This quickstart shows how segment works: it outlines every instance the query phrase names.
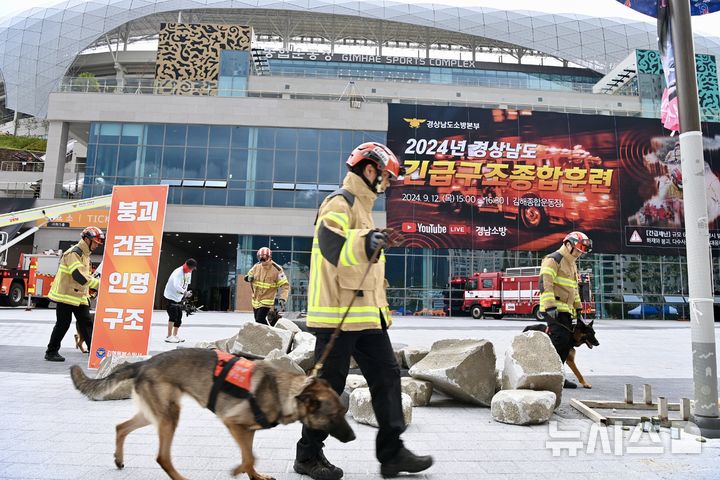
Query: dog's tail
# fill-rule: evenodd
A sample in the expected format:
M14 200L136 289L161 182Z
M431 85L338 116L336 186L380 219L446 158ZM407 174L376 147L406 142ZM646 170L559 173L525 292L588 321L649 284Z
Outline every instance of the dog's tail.
M547 326L544 324L534 324L528 326L524 328L523 332L534 331L545 331Z
M75 365L71 367L71 378L76 389L89 398L93 400L102 400L105 396L113 391L120 383L135 378L138 374L144 362L138 362L134 363L125 363L112 373L106 377L101 379L90 379L79 366Z

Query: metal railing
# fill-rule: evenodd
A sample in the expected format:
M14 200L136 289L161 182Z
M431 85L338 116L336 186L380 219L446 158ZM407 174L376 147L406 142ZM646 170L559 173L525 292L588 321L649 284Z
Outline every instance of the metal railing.
M8 160L0 162L0 171L17 172L44 172L44 162L29 161L13 160Z
M117 85L116 79L103 79L92 85L85 82L86 78L65 78L59 87L59 92L102 93L148 95L172 95L270 98L296 100L348 101L350 100L341 93L300 92L292 90L270 91L239 89L227 89L219 88L217 82L189 81L179 81L171 83L144 78L140 83L131 84L127 82L124 86ZM493 102L465 100L461 98L441 99L391 96L363 93L363 100L368 103L399 103L404 104L494 108L572 113L595 114L623 116L641 116L640 110L615 109L610 106L602 107L593 105L537 104L516 104L505 102Z

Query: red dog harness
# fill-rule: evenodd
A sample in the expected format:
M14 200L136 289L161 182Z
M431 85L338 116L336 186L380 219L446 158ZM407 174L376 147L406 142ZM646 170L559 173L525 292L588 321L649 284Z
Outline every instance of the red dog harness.
M251 383L252 377L256 364L250 360L221 351L215 349L218 359L213 374L213 384L208 401L207 408L214 413L218 395L221 391L237 398L248 399L256 421L262 428L271 428L277 425L277 422L269 422L257 403L255 396L251 392Z

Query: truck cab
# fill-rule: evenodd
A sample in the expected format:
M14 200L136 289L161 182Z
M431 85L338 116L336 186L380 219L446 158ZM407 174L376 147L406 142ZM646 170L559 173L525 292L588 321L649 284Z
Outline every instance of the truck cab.
M482 273L474 273L467 281L466 286L464 306L464 310L469 312L474 318L479 319L486 315L499 319L503 317L502 302L502 274L499 272L484 272Z

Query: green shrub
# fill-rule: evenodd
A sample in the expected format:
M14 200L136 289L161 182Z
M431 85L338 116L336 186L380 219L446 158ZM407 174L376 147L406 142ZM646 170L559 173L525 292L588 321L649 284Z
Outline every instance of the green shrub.
M0 148L6 148L20 150L27 150L35 152L46 152L47 140L39 137L4 135L0 135Z

